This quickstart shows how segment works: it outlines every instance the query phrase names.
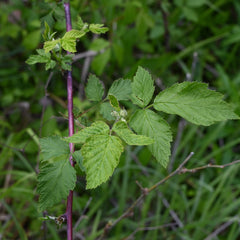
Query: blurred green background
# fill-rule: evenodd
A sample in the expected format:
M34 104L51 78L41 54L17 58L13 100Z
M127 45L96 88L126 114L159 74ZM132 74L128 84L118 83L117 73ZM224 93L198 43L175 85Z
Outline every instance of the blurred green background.
M122 77L131 78L139 65L149 70L156 81L156 94L174 83L188 80L208 83L211 89L215 89L224 94L225 100L231 103L240 115L240 2L235 0L174 0L170 1L138 0L72 0L71 8L73 27L79 14L84 21L91 23L103 23L111 30L99 37L89 34L78 42L78 53L85 53L90 50L101 51L94 57L85 56L73 63L74 104L82 111L91 106L82 93L89 72L99 76L107 90L114 80ZM24 62L38 48L42 47L42 34L45 21L60 35L66 31L63 5L55 1L17 0L1 0L0 5L0 239L66 239L66 224L58 229L54 222L43 222L38 218L47 214L57 216L65 213L65 202L60 203L52 208L50 212L41 213L37 211L36 175L39 162L39 138L55 134L63 134L67 132L66 109L66 82L60 72L46 72L41 65L29 66ZM168 169L164 169L158 164L145 147L127 147L111 180L94 190L86 191L84 176L78 179L73 205L74 239L94 240L101 234L106 223L119 217L141 193L136 180L145 187L149 187L165 177L183 161L191 151L196 152L186 167L193 168L209 164L224 164L240 159L240 125L238 121L228 121L213 125L207 128L193 125L178 117L165 115L174 133L171 158ZM124 219L111 230L106 239L148 239L221 240L230 240L239 239L240 205L239 164L223 169L208 169L192 174L177 175L148 195L134 211L133 216ZM85 121L93 121L100 117L98 112L88 112Z

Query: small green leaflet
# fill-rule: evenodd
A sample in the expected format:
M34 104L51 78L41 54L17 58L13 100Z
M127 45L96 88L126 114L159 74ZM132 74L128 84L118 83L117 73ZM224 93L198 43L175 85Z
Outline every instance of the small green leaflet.
M96 121L89 127L87 127L78 132L74 134L70 137L64 138L64 142L65 141L73 143L85 143L88 138L92 136L103 134L105 135L109 134L109 126L105 123L101 121Z
M115 123L112 129L112 130L128 144L131 145L148 145L154 143L154 141L152 138L145 136L141 135L137 135L131 131L127 125L127 123L122 121L118 121L120 122Z
M83 28L85 24L80 16L78 16L77 19L77 27L78 29L82 29Z
M69 191L74 189L76 181L76 172L74 168L70 165L68 157L64 159L57 161L53 163L42 163L40 166L40 172L38 176L38 182L37 191L40 195L39 202L39 207L38 205L40 211L46 210L47 208L51 207L55 204L59 203L62 199L66 199L69 193Z
M72 53L77 52L76 47L76 38L74 37L65 37L65 38L63 37L60 42L61 42L61 45L63 49L67 51Z
M39 140L43 159L42 161L47 161L59 157L66 158L69 156L70 152L69 148L69 144L61 139L61 137L57 136L52 136L50 137L42 138Z
M85 89L86 95L89 100L96 101L101 101L104 94L104 89L102 84L99 79L99 78L94 75L91 74L88 79L88 81L87 85Z
M86 34L86 31L82 31L73 29L65 33L62 39L69 38L74 38L75 40L75 41L79 38L80 38Z
M119 162L120 156L124 149L121 141L118 137L114 136L106 135L95 135L89 138L88 138L86 142L83 146L81 150L84 159L83 161L83 165L86 170L87 187L85 188L90 189L95 188L108 180L112 175Z
M154 101L154 105L153 105L156 110L165 112L171 114L176 114L195 124L207 126L217 122L229 119L239 119L239 116L236 115L233 110L229 104L222 100L223 96L219 93L209 89L208 88L207 84L203 83L195 82L184 82L179 84L176 84L158 94Z
M53 69L56 65L56 61L52 60L49 62L47 62L45 66L45 70Z
M153 155L162 166L166 168L169 161L170 151L170 143L172 140L172 133L170 128L167 122L162 119L159 115L152 111L148 109L143 109L145 110L137 110L131 118L130 122L130 126L139 134L145 135L154 139L154 143L148 146L149 149Z
M113 95L108 95L108 97L110 101L111 106L112 106L118 113L121 109L118 102L117 98Z
M114 81L109 90L108 95L114 95L117 99L119 101L123 100L127 100L130 99L132 92L131 84L131 80L127 79L121 79Z
M89 30L94 33L97 34L104 33L108 31L109 29L106 27L104 27L104 24L90 24L89 26Z
M138 69L135 76L134 77L132 85L132 93L133 91L132 97L133 103L137 104L138 106L143 107L147 106L150 101L151 101L155 88L153 84L154 84L154 82L149 72L142 68L143 67L138 67Z
M44 42L44 49L46 53L47 53L54 49L55 47L58 48L58 44L60 43L60 39L55 40L49 41Z
M38 49L36 50L38 54L39 55L32 55L27 59L26 63L30 65L32 65L38 63L46 63L45 69L47 70L52 69L55 67L56 63L54 60L51 60L51 55L48 51L47 53L42 49Z

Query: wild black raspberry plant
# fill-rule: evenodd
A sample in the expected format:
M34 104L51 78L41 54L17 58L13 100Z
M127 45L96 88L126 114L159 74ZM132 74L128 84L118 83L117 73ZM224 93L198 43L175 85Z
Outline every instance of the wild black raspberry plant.
M55 136L40 139L41 157L40 172L38 176L39 210L44 211L64 199L69 199L69 194L75 189L77 174L76 167L86 174L86 188L91 189L99 186L110 179L119 163L121 155L126 145L146 145L155 158L165 169L168 165L170 153L170 146L172 139L172 132L169 125L160 114L161 112L178 115L194 124L206 126L229 119L239 119L239 116L235 114L232 106L224 101L222 94L208 88L207 84L200 82L186 82L178 83L154 96L155 87L153 78L147 70L139 66L133 79L116 79L106 93L99 77L90 74L85 88L86 98L96 106L95 111L99 111L101 117L89 126L85 126L81 123L77 133L73 134L73 126L69 137ZM45 70L56 69L67 71L68 81L71 76L71 64L76 48L77 41L89 31L96 34L105 33L108 29L101 24L85 24L79 16L76 29L72 29L67 25L68 31L60 38L55 38L56 33L52 33L49 25L45 22L45 30L43 34L44 42L43 49L38 49L37 54L29 57L27 64L45 63ZM124 108L122 101L131 101L135 107L131 109ZM73 115L70 103L68 115L74 117L75 123L79 122L79 118ZM66 17L70 8L65 2ZM68 214L62 216L70 222ZM73 87L68 84L68 93ZM72 104L72 93L68 99ZM79 146L73 151L73 144Z

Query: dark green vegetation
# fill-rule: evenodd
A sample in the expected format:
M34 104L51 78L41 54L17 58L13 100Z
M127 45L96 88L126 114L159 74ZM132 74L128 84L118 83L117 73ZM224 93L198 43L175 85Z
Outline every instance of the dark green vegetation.
M111 30L96 40L94 35L89 34L78 42L77 49L79 53L91 50L102 52L93 58L89 70L88 65L90 58L85 56L75 62L73 67L75 116L93 105L83 96L83 86L86 81L85 72L92 72L101 78L107 90L113 81L121 77L132 78L139 64L152 73L156 84L155 96L162 90L174 83L186 80L208 83L210 88L219 90L231 104L238 114L240 113L239 95L240 81L239 68L240 4L235 1L169 1L130 1L117 0L113 1L71 1L73 21L80 14L84 22L103 23ZM58 230L54 222L48 221L44 223L38 218L44 216L37 211L36 176L39 163L39 138L61 133L67 129L66 112L66 84L59 72L48 73L41 65L30 67L24 63L30 55L35 53L35 48L41 48L41 34L45 21L56 31L65 33L64 11L61 5L41 3L37 1L6 1L0 4L0 21L1 25L0 40L0 92L1 96L0 135L0 148L1 220L0 231L3 239L63 239L65 235L65 224ZM239 228L239 164L223 169L207 169L191 174L177 175L148 195L134 211L133 215L120 221L109 234L107 239L122 239L137 231L134 239L237 239ZM77 239L95 239L101 234L106 223L119 217L140 194L141 190L135 181L140 182L143 187L150 187L168 175L168 170L163 169L151 156L147 148L128 146L111 180L94 190L86 191L84 178L78 178L73 204L74 230ZM239 158L240 129L238 121L221 122L210 127L198 127L177 117L162 114L168 121L174 134L169 170L177 168L192 150L195 154L188 163L187 168L195 168L209 163L223 165ZM101 119L100 114L93 109L80 119L80 124L89 125L97 119ZM51 208L51 215L58 216L65 212L65 204L60 204ZM126 109L131 107L122 102ZM158 227L170 223L170 226Z

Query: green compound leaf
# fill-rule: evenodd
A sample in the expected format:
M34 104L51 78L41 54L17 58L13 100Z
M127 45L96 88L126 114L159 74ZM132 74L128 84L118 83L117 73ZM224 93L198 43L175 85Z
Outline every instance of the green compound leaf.
M135 112L130 121L130 126L139 134L145 135L154 139L154 143L148 146L149 149L153 155L162 166L166 168L169 161L170 151L170 143L172 140L172 133L170 128L167 122L162 119L159 115L152 111L147 109L143 109L145 110L139 110Z
M120 157L123 150L123 146L121 141L118 137L114 136L104 135L95 135L89 138L88 138L86 142L83 146L81 150L84 159L83 161L83 165L86 170L87 187L85 188L90 189L95 188L108 180L112 175L119 162Z
M150 102L154 92L155 87L153 86L154 82L151 76L148 71L139 66L135 76L134 77L132 85L132 93L133 91L132 97L133 103L137 104L138 106L143 107L147 106L149 102Z
M76 180L76 172L74 168L70 164L68 158L63 158L63 159L53 163L43 163L40 167L40 172L38 176L38 182L37 191L40 195L39 202L39 210L42 211L58 203L63 199L66 199L69 193L69 191L74 189Z
M114 109L109 102L105 102L101 104L100 107L100 113L103 117L104 118L109 121L111 121L115 119L114 116L113 117L111 113L115 110Z
M55 48L55 47L58 48L58 44L60 43L60 39L56 39L58 40L48 41L44 42L44 49L46 53L47 53Z
M104 24L90 24L89 26L89 30L94 33L97 34L104 33L108 31L110 29L106 27L104 27Z
M94 75L91 74L88 79L88 82L85 90L87 98L90 100L95 101L101 101L104 94L104 90L103 86L100 81L99 78Z
M118 121L120 122L115 123L112 129L115 133L123 139L127 144L132 145L148 145L154 143L154 141L152 138L145 136L141 135L137 135L131 131L127 125L128 124L122 121Z
M236 115L233 110L229 104L222 100L223 96L219 93L209 89L208 88L207 84L203 83L195 82L183 82L185 83L176 84L169 88L163 91L155 98L154 103L154 108L159 111L163 111L170 114L176 114L195 124L207 126L217 122L229 119L239 119L239 116Z
M88 138L92 136L105 134L108 135L110 130L109 131L109 126L105 123L101 121L96 121L89 127L87 127L67 138L64 138L64 141L74 143L85 143Z
M131 80L127 79L126 80L122 79L121 79L114 81L109 90L108 95L114 95L117 99L119 101L123 100L127 100L130 99L132 92L131 84Z
M57 136L53 136L49 137L39 139L40 143L41 151L43 158L42 162L43 161L47 161L54 158L61 157L65 157L65 158L69 156L70 152L69 148L69 144L61 139L61 137Z
M117 99L114 95L108 95L108 97L110 101L111 106L117 111L120 111L121 109L119 105L119 103Z
M61 40L61 44L63 49L67 51L72 53L77 52L76 47L76 38L74 37L63 37Z

